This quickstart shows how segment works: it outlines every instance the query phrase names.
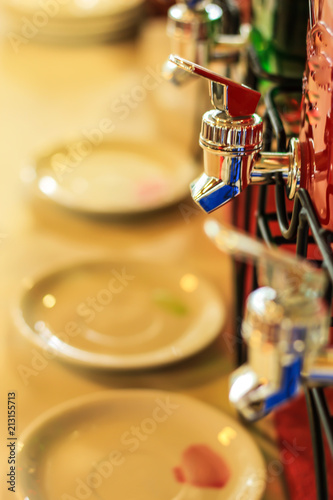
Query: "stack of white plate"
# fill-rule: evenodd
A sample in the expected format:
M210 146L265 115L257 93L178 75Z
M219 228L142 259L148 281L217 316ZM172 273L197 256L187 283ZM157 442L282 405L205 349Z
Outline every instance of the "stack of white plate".
M83 41L88 39L101 40L117 40L135 33L144 16L145 10L145 0L1 0L10 16L16 35L29 39L36 38L68 42Z

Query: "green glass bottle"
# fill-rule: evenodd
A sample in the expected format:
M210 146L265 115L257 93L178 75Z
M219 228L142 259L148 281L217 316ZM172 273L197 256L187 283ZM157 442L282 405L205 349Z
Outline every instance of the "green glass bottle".
M309 14L308 0L252 0L253 19L252 43L259 59L262 70L272 75L276 75L285 78L301 78L304 71L306 55L306 33Z

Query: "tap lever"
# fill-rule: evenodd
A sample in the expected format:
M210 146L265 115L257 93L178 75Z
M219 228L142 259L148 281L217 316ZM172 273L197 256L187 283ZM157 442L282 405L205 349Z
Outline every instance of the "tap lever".
M279 295L294 301L301 296L309 299L313 299L324 296L328 282L327 277L324 271L315 267L310 263L304 259L294 256L280 249L269 247L260 241L255 239L232 228L221 224L213 219L209 219L205 224L205 232L214 242L219 249L233 256L237 259L244 261L249 261L258 265L259 281L261 286L269 286L275 289Z
M252 115L255 111L261 95L260 93L242 84L237 83L210 70L176 55L169 55L169 61L175 64L182 69L192 74L206 79L210 81L210 88L212 103L216 109L223 111L227 111L231 117L240 117Z

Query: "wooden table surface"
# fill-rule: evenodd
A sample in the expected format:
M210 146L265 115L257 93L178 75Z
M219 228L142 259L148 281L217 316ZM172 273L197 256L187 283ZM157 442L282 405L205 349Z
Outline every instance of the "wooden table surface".
M233 270L230 259L218 251L203 233L203 223L208 217L193 209L192 201L188 199L172 208L159 213L125 220L100 220L77 215L34 198L20 179L22 168L41 151L72 138L81 137L85 130L92 130L104 119L115 119L116 126L112 136L146 138L156 142L162 135L170 144L170 149L181 146L189 156L193 150L193 137L197 134L194 103L198 100L198 87L194 84L182 89L176 89L155 77L157 85L137 107L130 109L126 119L120 120L112 110L113 103L125 92L140 84L147 73L157 71L168 52L164 21L160 19L147 22L138 38L111 45L88 44L75 47L39 43L34 39L14 50L6 23L1 24L0 55L0 200L1 204L0 221L1 244L0 249L1 284L0 295L0 437L0 478L7 474L6 427L6 404L7 392L15 391L17 396L17 426L19 434L42 412L74 397L117 388L150 388L178 392L192 396L236 417L228 401L228 375L233 368L234 345L231 341L235 325ZM28 342L14 326L13 311L23 280L77 260L96 256L153 262L163 262L165 266L187 266L199 271L216 285L228 312L223 334L209 348L188 360L167 368L135 373L117 373L76 368L52 359L42 370L28 377L23 377L21 367L31 367L37 349ZM267 464L279 458L272 418L248 427L263 452ZM282 473L276 477L268 474L265 500L287 499ZM0 479L1 498L5 500L14 498ZM229 215L227 208L217 215L225 220ZM184 205L190 215L184 217Z

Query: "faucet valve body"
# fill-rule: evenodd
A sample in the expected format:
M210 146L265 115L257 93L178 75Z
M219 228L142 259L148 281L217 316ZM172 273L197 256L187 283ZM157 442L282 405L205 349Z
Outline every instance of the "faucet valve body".
M245 117L233 118L221 110L211 110L203 116L199 143L204 153L204 173L191 184L192 197L206 212L210 212L223 205L232 198L238 195L251 181L251 172L257 157L262 147L263 124L261 118L255 114Z

